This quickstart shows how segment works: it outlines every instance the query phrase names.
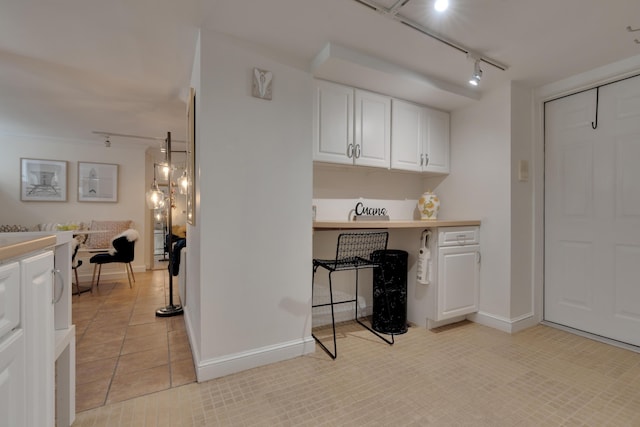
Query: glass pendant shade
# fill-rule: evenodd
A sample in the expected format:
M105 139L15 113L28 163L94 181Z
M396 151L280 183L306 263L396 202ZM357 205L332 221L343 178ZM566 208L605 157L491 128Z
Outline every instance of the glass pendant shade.
M183 195L187 194L188 186L189 184L187 174L185 170L179 179L178 178L178 183L179 193Z
M165 205L165 196L163 192L159 190L156 182L155 181L151 188L147 191L146 195L146 199L147 205L149 209L162 209Z

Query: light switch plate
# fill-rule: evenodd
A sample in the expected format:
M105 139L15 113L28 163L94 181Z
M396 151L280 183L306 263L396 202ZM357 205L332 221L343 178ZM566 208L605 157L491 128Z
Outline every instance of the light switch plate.
M522 182L527 182L529 177L529 170L528 161L526 160L520 160L519 162L518 177L519 181Z

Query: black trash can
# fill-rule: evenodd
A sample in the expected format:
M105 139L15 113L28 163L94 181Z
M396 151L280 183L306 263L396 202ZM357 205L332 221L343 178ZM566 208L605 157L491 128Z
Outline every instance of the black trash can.
M402 334L407 332L407 278L408 252L400 250L377 250L372 255L372 259L376 262L381 264L382 268L378 267L374 268L373 277L373 303L372 328L379 332L387 334Z

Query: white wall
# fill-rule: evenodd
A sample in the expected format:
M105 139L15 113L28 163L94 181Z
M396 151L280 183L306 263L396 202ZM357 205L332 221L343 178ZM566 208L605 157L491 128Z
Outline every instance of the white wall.
M16 224L32 227L40 223L65 223L71 221L112 220L133 220L142 240L147 239L145 232L145 215L146 211L144 198L145 188L145 147L138 145L124 147L113 143L109 149L100 144L90 144L53 139L0 135L0 144L2 151L0 158L0 224ZM67 202L24 202L20 200L20 158L59 160L67 161ZM118 203L78 202L77 191L77 175L78 161L119 164ZM138 271L145 269L145 244L137 244L134 265ZM84 275L90 275L88 262L78 272Z
M511 235L511 291L510 320L514 320L532 317L534 313L534 305L532 273L534 241L533 236L533 181L534 177L532 127L533 113L532 90L512 82L511 89ZM529 176L526 180L520 180L519 172L521 160L527 162Z
M202 31L200 42L200 86L196 99L200 107L197 117L198 135L196 151L200 168L198 226L200 237L199 272L201 337L196 358L198 379L203 380L314 351L314 344L310 335L312 170L311 149L311 75L272 58L257 48L219 34ZM251 77L255 66L273 72L273 101L251 97Z
M511 209L511 124L511 94L510 85L505 86L485 96L476 104L453 112L451 116L451 173L438 185L433 187L441 202L440 218L459 217L462 212L467 218L482 220L480 236L482 260L481 268L480 313L484 318L499 323L508 323L510 318Z
M196 100L195 105L196 120L195 135L195 152L196 150L194 173L196 203L194 207L195 217L194 223L187 225L187 239L188 247L186 259L186 301L182 301L186 326L189 334L193 354L197 367L201 358L202 338L201 297L201 228L200 200L199 193L201 185L200 174L200 147L201 143L200 118L202 109L200 104L201 90L201 43L199 34L196 46L193 68L192 69L191 86L195 91Z

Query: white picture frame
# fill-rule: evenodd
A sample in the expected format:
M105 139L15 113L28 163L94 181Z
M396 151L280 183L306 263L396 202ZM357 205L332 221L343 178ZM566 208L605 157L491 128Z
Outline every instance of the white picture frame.
M32 201L63 202L67 202L67 161L21 158L21 201Z
M87 162L78 162L78 202L118 202L118 165L114 164Z

